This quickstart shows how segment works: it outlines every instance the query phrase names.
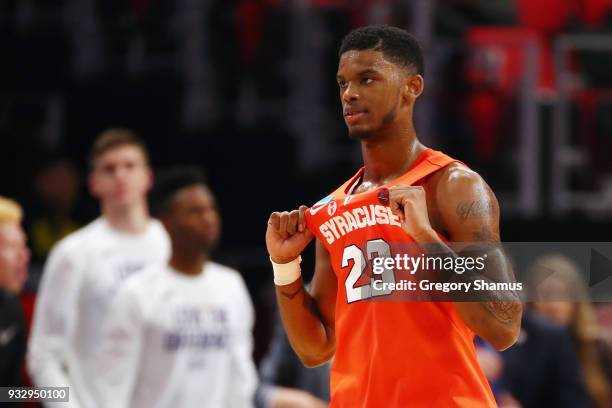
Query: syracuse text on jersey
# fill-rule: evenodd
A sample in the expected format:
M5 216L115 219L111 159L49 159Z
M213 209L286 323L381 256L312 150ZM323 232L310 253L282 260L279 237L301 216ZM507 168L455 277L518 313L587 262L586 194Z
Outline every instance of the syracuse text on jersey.
M326 240L328 244L332 244L335 240L340 238L353 231L378 224L401 227L400 218L394 214L389 206L370 204L346 210L328 220L319 226L319 230Z

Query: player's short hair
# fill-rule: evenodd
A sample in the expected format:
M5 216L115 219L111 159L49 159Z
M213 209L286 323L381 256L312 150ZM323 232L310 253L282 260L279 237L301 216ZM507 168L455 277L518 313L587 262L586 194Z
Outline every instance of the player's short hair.
M395 27L387 25L372 25L358 28L352 31L345 36L341 44L338 55L342 56L345 52L353 50L372 50L382 52L386 59L398 65L408 69L413 69L417 74L424 75L424 60L422 50L416 38L405 30Z
M167 214L171 207L172 200L178 192L184 188L197 185L206 186L205 176L200 168L196 166L180 166L162 170L156 175L154 184L149 196L149 205L151 214L155 217L159 217Z
M20 205L15 201L11 199L4 197L0 196L0 223L5 223L10 222L21 223L23 216L23 211Z
M136 133L129 129L125 128L109 128L98 135L93 144L90 151L89 161L91 168L93 168L97 159L107 152L118 147L129 145L134 146L140 149L147 165L149 164L149 155L148 150L144 142Z

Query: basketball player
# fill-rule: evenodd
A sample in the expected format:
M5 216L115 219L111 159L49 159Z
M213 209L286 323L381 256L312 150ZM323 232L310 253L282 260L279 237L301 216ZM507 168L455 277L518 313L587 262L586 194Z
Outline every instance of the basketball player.
M102 326L114 294L126 278L152 263L165 261L169 255L169 240L161 223L149 217L146 195L152 183L152 175L145 146L130 130L112 129L102 132L93 145L91 155L90 192L101 201L101 216L90 224L61 240L51 252L44 269L36 304L27 360L29 371L36 386L70 386L70 407L95 407L91 383L97 374L94 368L94 357L98 349Z
M252 408L257 376L252 359L252 330L254 322L254 311L245 284L237 271L211 261L210 256L220 234L220 219L212 193L203 183L199 172L186 168L179 168L160 175L151 196L153 214L161 219L169 234L173 246L170 262L149 267L146 271L130 280L119 292L111 310L102 341L102 351L98 365L100 406L104 408L168 408L215 407Z
M457 256L447 245L447 241L495 243L499 241L499 208L494 194L478 174L440 152L429 149L419 142L413 124L413 107L424 88L422 52L416 40L405 31L387 26L372 26L357 29L346 36L340 48L337 79L344 116L350 138L360 141L364 167L330 195L309 209L303 206L291 212L275 212L271 214L266 235L267 246L274 269L276 291L282 318L292 346L306 365L315 366L335 356L331 372L331 407L495 407L494 398L476 359L472 337L476 334L501 350L513 344L518 335L522 309L517 297L483 302L397 302L371 301L391 294L374 290L374 279L364 284L362 273L375 254L390 254L390 243L413 243L422 247L434 247L450 256ZM300 253L316 235L316 267L310 293L304 289L299 267ZM487 260L487 269L500 270L500 275L508 274L506 258L499 252ZM394 270L384 272L383 280L394 280Z

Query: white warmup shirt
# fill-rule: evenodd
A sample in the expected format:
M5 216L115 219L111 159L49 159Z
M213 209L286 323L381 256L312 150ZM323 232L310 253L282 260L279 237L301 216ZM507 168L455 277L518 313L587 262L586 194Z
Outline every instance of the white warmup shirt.
M246 286L237 271L209 261L199 276L185 276L165 265L154 266L130 280L121 290L109 314L100 353L97 388L101 408L251 408L258 379L252 358L254 311Z
M91 382L97 375L94 364L95 354L99 348L104 319L119 287L126 278L153 263L166 262L169 257L170 245L167 233L159 221L151 220L146 232L139 235L123 233L112 228L105 219L100 218L60 241L51 252L45 266L38 293L27 357L28 370L36 386L70 386L70 403L64 404L54 403L48 406L59 407L81 407L88 408L96 406Z

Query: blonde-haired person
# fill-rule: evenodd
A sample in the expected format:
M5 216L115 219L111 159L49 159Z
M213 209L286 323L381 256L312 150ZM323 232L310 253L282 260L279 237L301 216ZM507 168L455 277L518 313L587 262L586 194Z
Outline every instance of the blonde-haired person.
M572 260L562 255L554 254L540 257L533 264L530 271L530 279L538 284L532 288L532 302L528 303L528 307L538 314L548 318L563 326L569 331L582 368L584 380L588 394L597 408L612 408L612 352L599 336L599 332L595 312L589 297L587 288L577 265Z
M21 206L14 201L0 196L0 386L9 386L13 387L22 385L22 375L27 337L26 323L20 302L17 296L23 287L26 278L29 258L29 251L26 244L25 234L21 226L22 216Z
M11 199L4 197L0 197L0 223L9 221L16 222L21 222L23 215L22 209L18 203Z
M23 216L23 212L21 206L13 200L0 196L0 287L14 294L20 293L26 281L29 258L29 250L26 244L26 236L21 226Z

